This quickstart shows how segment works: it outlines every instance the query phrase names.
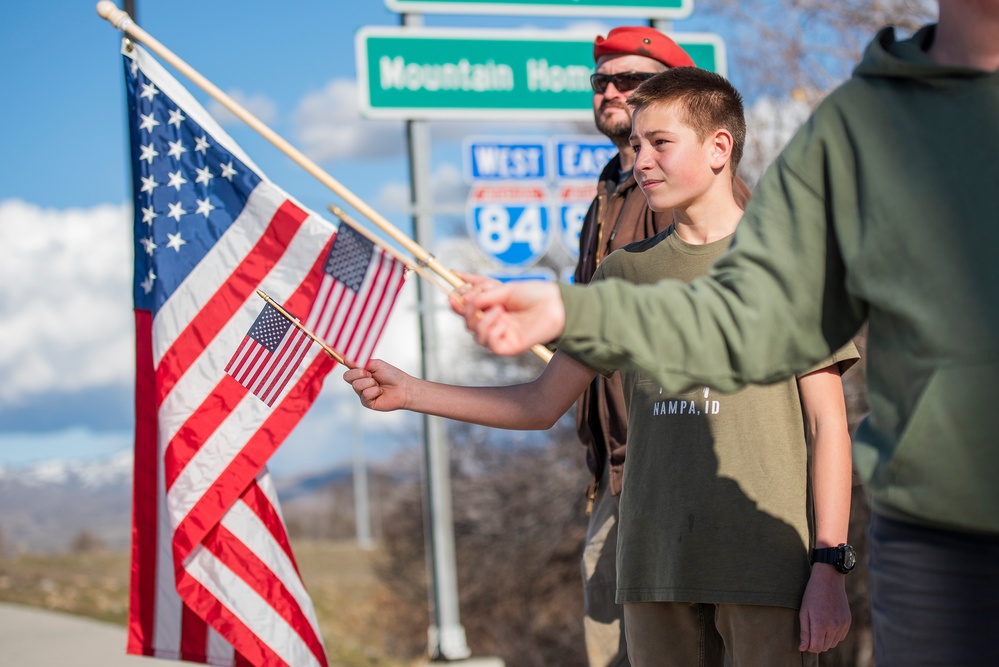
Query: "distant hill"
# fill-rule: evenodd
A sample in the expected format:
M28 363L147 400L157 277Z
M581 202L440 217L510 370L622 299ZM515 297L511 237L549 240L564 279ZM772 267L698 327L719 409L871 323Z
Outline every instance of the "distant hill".
M133 458L130 451L106 460L85 462L49 461L30 467L13 469L0 466L0 536L7 551L53 553L67 550L76 538L85 531L111 549L128 549L130 542L131 520L131 485ZM275 479L284 514L289 523L295 521L297 512L305 510L313 524L317 516L328 513L332 499L350 497L343 492L350 489L352 474L349 467L338 467L312 473Z

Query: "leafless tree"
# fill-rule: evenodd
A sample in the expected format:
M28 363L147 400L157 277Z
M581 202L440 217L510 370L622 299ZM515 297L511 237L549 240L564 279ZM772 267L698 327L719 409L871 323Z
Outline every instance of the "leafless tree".
M734 36L727 44L732 69L739 72L744 91L752 95L764 94L782 97L797 90L813 102L847 78L876 30L885 25L894 25L907 34L932 19L937 4L931 0L716 0L698 7L699 15L717 16L720 21L731 22L735 25Z
M461 619L470 643L476 653L498 655L511 665L585 665L581 626L582 607L579 559L585 528L582 493L587 475L571 425L565 419L550 434L511 441L510 433L450 423L452 483ZM398 485L394 500L386 505L383 542L385 558L377 571L400 600L390 607L400 616L396 624L410 639L395 647L411 655L425 646L427 592L420 488L415 483ZM424 613L403 612L404 606L422 608Z

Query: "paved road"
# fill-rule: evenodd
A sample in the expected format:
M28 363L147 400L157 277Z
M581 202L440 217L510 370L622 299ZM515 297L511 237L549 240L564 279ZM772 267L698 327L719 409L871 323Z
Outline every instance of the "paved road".
M162 667L187 665L191 664L125 655L126 631L123 627L66 614L41 610L22 606L0 603L0 667Z
M0 667L191 667L192 663L155 659L125 654L126 630L122 627L77 616L16 605L0 603ZM445 663L432 662L428 665L446 665L450 667L503 667L504 663L498 658L473 658Z

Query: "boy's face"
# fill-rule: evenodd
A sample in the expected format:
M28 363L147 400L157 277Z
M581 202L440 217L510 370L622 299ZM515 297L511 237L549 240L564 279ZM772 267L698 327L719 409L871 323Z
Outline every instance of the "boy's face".
M634 112L631 144L636 153L635 176L653 211L662 211L676 208L685 209L696 202L713 182L713 155L715 151L713 137L698 138L697 133L685 123L676 105L667 103L646 105Z

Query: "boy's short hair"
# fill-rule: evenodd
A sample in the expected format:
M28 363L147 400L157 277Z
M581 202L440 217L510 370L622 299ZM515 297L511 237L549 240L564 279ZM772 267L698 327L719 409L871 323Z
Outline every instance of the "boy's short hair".
M731 155L731 171L734 176L742 156L745 142L746 128L742 98L739 92L723 77L715 73L695 67L676 67L660 73L641 83L629 97L628 102L636 111L644 106L675 104L679 107L684 121L702 140L718 128L727 130L734 137Z

